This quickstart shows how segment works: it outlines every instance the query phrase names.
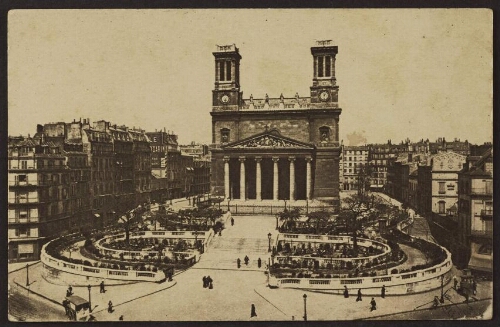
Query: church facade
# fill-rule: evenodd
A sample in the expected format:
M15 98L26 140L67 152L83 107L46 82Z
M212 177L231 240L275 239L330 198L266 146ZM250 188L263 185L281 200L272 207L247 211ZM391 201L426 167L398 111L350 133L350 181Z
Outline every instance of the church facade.
M332 204L339 204L339 118L341 111L338 105L338 89L335 74L335 63L338 47L331 45L331 41L318 41L315 47L311 48L313 67L313 78L308 97L299 96L271 98L266 94L264 98L244 97L240 85L240 62L242 58L236 45L219 46L213 54L215 58L215 86L213 90L212 109L212 144L210 149L212 155L211 194L234 200L320 200Z

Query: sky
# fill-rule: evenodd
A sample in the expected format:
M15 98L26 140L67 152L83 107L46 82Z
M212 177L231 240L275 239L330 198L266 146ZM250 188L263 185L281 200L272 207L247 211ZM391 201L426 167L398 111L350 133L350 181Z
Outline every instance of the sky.
M316 40L330 40L339 48L336 63L336 76L339 87L340 125L340 137L348 146L349 140L366 139L369 143L396 142L409 138L414 141L428 138L433 141L442 136L449 140L456 138L474 143L492 141L493 123L492 90L493 68L492 45L492 11L483 9L290 9L156 10L11 10L8 17L8 135L34 135L37 124L87 118L92 121L105 120L151 131L163 129L179 134L179 143L185 144L192 142L211 143L211 104L214 85L214 53L217 45L236 44L241 54L240 82L244 97L262 98L267 93L271 97L309 95L313 72L311 49Z

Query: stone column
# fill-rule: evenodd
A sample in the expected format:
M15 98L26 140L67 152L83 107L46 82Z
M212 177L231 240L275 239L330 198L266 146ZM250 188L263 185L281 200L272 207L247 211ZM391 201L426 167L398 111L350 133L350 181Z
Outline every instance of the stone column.
M223 158L224 162L224 183L225 197L228 198L230 197L230 183L229 164L229 159L231 159L227 156L226 156Z
M262 157L257 157L255 158L256 164L256 200L260 201L261 199L262 201L261 192L261 163Z
M289 193L289 197L290 201L296 200L295 199L295 168L294 161L295 163L295 158L296 157L292 156L290 158L289 156L290 166L289 184L290 186Z
M306 159L306 199L308 199L308 201L311 197L311 164L312 158L308 157Z
M274 161L273 178L273 200L278 200L278 195L279 187L278 182L279 184L278 171L278 165L279 157L272 157L273 163Z
M247 159L243 156L241 156L239 157L240 165L240 198L241 200L245 200L246 198L245 189L246 191L245 178L245 159Z

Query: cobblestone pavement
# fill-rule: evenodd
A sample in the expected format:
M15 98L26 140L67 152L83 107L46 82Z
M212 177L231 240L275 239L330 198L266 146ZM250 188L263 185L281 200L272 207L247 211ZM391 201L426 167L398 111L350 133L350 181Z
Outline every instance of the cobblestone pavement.
M9 292L8 305L9 320L14 321L66 321L69 319L65 316L64 309L60 306L55 304L25 290L25 289L14 286Z

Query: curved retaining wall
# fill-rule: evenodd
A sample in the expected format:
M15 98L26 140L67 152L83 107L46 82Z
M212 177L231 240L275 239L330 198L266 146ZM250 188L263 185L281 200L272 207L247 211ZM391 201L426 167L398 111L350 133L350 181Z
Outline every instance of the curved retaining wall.
M130 239L147 238L170 239L180 239L187 240L189 244L194 245L195 239L204 240L204 245L212 232L213 235L213 230L208 231L200 231L196 232L192 231L145 231L133 233L130 234ZM104 255L109 255L115 258L120 258L120 254L123 254L124 259L131 259L146 256L144 255L155 256L159 255L157 250L138 250L134 251L114 249L106 247L105 244L114 241L126 239L124 232L103 238L95 242L96 249L99 249L100 253ZM173 252L175 253L182 254L189 259L191 257L195 257L197 262L199 258L199 251L194 251L192 252Z
M369 239L358 238L357 242L359 246L365 247L367 248L371 246L376 249L383 251L383 253L371 256L354 258L324 257L293 256L283 254L274 256L274 260L279 261L288 260L288 258L301 258L315 260L320 262L320 265L324 265L328 263L339 264L342 262L352 262L355 267L369 262L372 263L376 259L380 262L384 262L391 253L391 249L387 244ZM279 234L276 244L281 241L286 242L296 242L297 244L304 243L338 244L348 244L353 242L353 237L349 236L310 235L300 234L285 234Z
M46 269L50 268L67 273L88 277L88 278L107 279L122 281L137 281L160 282L165 280L165 274L161 271L155 272L147 271L125 270L119 270L94 267L66 262L52 257L46 251L46 247L50 242L42 246L41 257L41 261Z
M448 283L451 277L450 272L452 267L451 254L446 248L440 247L446 254L446 259L441 263L429 268L410 272L371 277L339 278L277 278L269 275L269 286L272 287L304 289L322 291L335 294L343 294L345 286L353 294L359 289L363 289L363 294L370 295L380 295L382 285L385 285L386 291L386 295L399 295L429 291L440 287Z

